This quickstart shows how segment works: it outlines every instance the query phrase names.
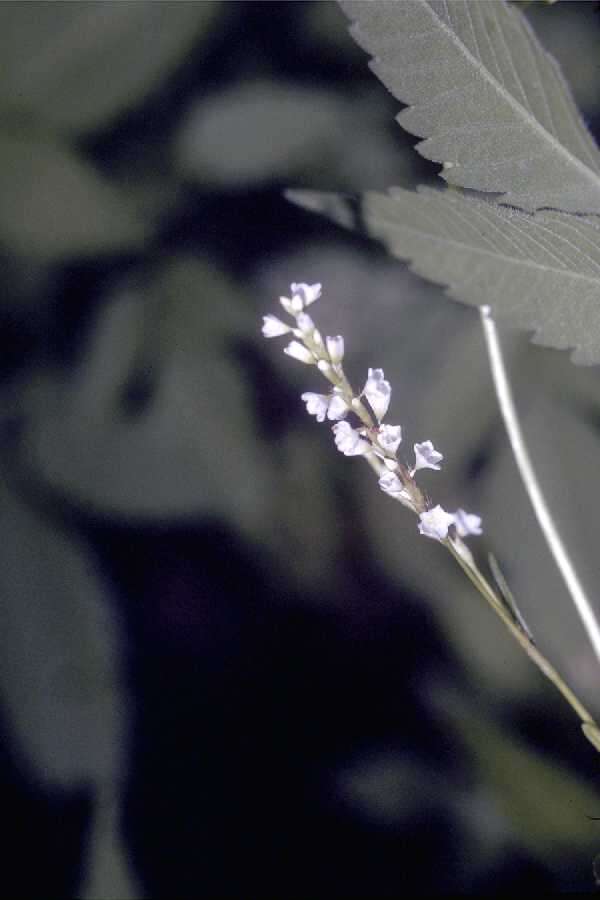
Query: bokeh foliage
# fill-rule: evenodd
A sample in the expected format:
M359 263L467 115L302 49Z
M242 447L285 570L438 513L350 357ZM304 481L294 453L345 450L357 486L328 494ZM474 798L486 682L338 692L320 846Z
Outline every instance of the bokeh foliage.
M600 834L585 817L600 810L596 760L572 720L433 545L419 538L412 519L387 501L358 462L337 456L330 436L305 416L298 393L313 388L312 375L260 339L259 320L294 280L323 281L324 298L315 314L324 332L346 335L350 373L358 385L368 365L382 365L394 387L393 412L409 442L430 438L446 453L446 469L426 484L440 501L483 513L488 547L498 556L536 637L594 709L599 673L536 529L498 421L477 321L373 246L291 207L282 194L288 186L356 192L436 179L392 122L396 104L372 81L334 3L11 3L0 4L0 210L2 355L2 638L0 690L5 740L4 798L14 820L6 877L23 894L45 892L103 897L178 895L394 896L408 890L591 888L591 859L600 846ZM572 370L560 356L505 336L529 440L587 584L597 583L594 462L598 451L597 371ZM537 32L560 58L592 129L600 120L592 41L599 31L593 3L528 8ZM39 863L24 871L10 860L25 849Z

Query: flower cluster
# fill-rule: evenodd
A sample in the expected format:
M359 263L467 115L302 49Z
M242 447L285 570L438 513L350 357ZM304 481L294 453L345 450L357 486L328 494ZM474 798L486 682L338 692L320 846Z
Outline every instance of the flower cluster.
M345 347L343 336L327 336L324 341L306 309L321 296L322 284L291 283L290 297L280 296L281 307L295 321L290 325L273 315L263 316L262 334L268 338L289 334L295 338L283 349L286 354L307 365L315 365L332 386L327 394L307 392L300 395L308 412L320 422L327 420L335 422L332 428L336 446L345 456L364 456L379 476L379 485L384 492L409 508L419 516L418 528L421 534L440 541L446 540L450 532L459 538L481 534L481 519L460 509L451 515L438 505L432 508L415 480L415 473L424 468L439 470L443 457L429 440L414 444L415 463L410 468L396 454L402 441L402 426L382 423L391 401L391 387L381 368L369 369L364 387L358 395L354 392L345 375L342 365ZM358 419L358 427L354 427L346 419L350 413Z

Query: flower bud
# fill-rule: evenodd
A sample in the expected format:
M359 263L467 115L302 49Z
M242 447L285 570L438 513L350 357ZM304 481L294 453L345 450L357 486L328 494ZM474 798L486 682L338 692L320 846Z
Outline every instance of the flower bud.
M295 315L295 311L292 304L292 300L284 296L280 296L279 299L281 305L286 312L291 315Z
M269 338L278 336L290 332L290 327L273 315L265 315L263 319L262 333L264 337Z
M306 364L314 364L315 360L312 354L304 345L297 341L291 341L289 345L284 349L284 353Z
M309 334L314 331L315 326L313 321L309 315L303 312L301 312L297 317L297 325L301 332L305 334Z
M368 368L368 377L362 394L366 397L378 420L380 422L387 412L391 397L391 387L388 381L385 380L383 370Z
M290 288L293 295L299 297L303 307L308 306L321 296L322 287L321 283L316 283L312 285L309 285L305 283L291 283Z
M340 335L334 337L328 336L326 338L326 345L329 356L333 364L339 364L343 360L344 354L344 338Z

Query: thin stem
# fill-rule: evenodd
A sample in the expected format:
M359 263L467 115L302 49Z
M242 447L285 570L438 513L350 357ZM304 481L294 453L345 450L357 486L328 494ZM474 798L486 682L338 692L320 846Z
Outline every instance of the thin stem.
M530 658L545 676L554 684L582 721L589 726L593 726L593 731L597 730L595 723L590 713L565 682L557 671L532 641L530 637L518 622L514 620L506 607L471 558L467 559L461 554L455 542L448 538L444 543L471 582L486 600Z
M593 607L582 586L552 517L537 479L521 430L505 367L496 327L489 307L481 306L480 313L493 380L500 408L517 465L540 527L589 638L597 658L600 662L600 628Z

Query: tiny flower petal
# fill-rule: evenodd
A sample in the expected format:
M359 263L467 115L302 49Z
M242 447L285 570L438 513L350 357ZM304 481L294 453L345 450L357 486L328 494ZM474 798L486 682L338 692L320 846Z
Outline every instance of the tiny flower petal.
M367 399L376 416L379 421L384 417L388 409L391 397L391 387L388 381L385 380L383 370L368 368L368 377L362 393Z
M454 522L458 535L463 538L469 535L482 535L482 521L480 517L474 514L470 514L462 509L458 509L454 515Z
M264 337L269 338L278 336L290 332L290 327L273 315L265 315L263 319L262 333Z
M307 412L311 415L315 415L318 422L323 422L328 412L329 400L328 396L310 392L306 392L301 395L301 399L306 405Z
M336 445L339 451L348 456L361 455L367 452L371 449L370 443L362 438L357 430L352 428L347 422L343 421L333 426L334 437Z
M420 534L437 540L444 540L448 534L448 529L454 522L454 516L448 513L438 504L432 509L421 513L419 517L420 521L418 526Z
M321 283L316 283L312 285L309 285L305 283L292 283L290 286L291 293L294 295L300 296L303 306L308 306L321 296L322 287Z
M332 337L327 335L326 342L327 350L332 363L338 364L343 360L344 354L344 339L342 335Z
M307 334L311 333L315 329L314 323L310 316L305 313L300 313L297 317L297 323L298 327L302 333Z
M405 506L415 512L416 510L412 499L409 492L405 489L401 481L395 473L390 471L385 473L380 477L379 482L380 488L386 493L394 499L399 501Z
M332 421L335 421L343 418L349 410L349 406L337 389L334 389L329 401L329 405L327 413L327 418Z
M382 425L379 429L377 439L381 447L390 453L395 453L402 440L402 435L401 426Z
M431 441L424 441L426 442L414 444L415 460L415 464L412 474L420 469L427 468L438 470L441 468L439 464L444 458L442 454L436 451Z
M398 476L393 472L390 471L383 474L379 479L379 486L383 491L396 499L409 499L409 495Z
M315 360L313 356L310 352L304 345L297 341L291 341L289 345L284 349L284 353L306 364L314 364Z
M279 299L281 305L286 312L291 315L295 315L295 310L291 299L284 296L280 296Z

